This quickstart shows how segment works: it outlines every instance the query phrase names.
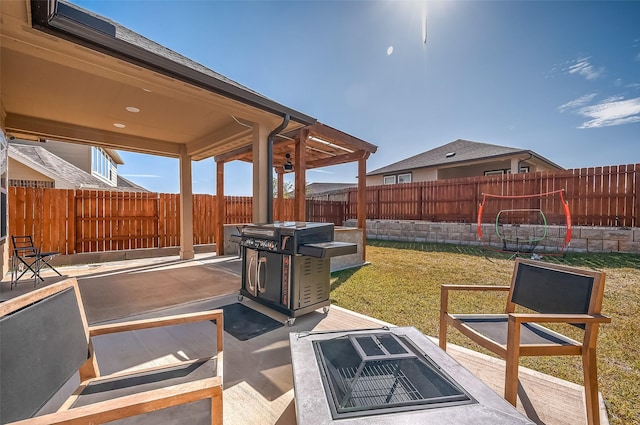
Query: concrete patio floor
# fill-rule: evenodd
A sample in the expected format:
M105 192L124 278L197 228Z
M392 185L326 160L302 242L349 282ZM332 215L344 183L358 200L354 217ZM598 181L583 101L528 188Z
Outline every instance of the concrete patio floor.
M59 267L63 277L77 276L89 322L94 324L217 308L237 301L237 295L241 282L241 261L235 256L217 257L211 254L198 254L194 260L181 261L176 257L169 257L75 266ZM298 318L291 327L284 326L246 341L240 341L229 334L225 334L224 417L226 424L260 424L295 425L296 421L291 359L288 339L291 332L361 329L393 325L333 305L327 314L317 311ZM99 366L103 373L134 369L138 367L171 362L176 358L196 358L210 353L216 346L211 334L216 329L212 323L199 323L156 330L138 331L127 334L103 336L94 339ZM520 385L518 393L518 410L538 424L557 425L586 423L582 386L565 381L524 368L520 368ZM504 361L460 347L449 345L446 352L498 394L502 395L504 380ZM14 290L9 290L9 282L6 276L0 284L0 298L5 299L33 290L33 280L23 280ZM283 323L288 317L245 298L243 303ZM47 270L44 285L62 279ZM604 405L601 401L601 424L608 424Z

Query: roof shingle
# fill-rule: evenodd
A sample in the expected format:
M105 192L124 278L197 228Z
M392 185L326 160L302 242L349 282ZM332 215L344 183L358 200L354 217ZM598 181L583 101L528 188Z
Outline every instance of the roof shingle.
M529 151L530 150L508 147L459 139L452 142L394 163L367 173L368 176L412 170L419 168L430 167L456 163L501 156L510 155L517 153L533 153Z

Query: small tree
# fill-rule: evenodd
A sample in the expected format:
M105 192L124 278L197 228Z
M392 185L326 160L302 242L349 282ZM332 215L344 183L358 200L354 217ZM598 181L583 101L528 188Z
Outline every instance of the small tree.
M293 183L285 181L283 185L283 198L287 199L293 197L294 187ZM277 178L275 177L274 176L272 185L273 189L273 194L274 198L278 196L278 189Z

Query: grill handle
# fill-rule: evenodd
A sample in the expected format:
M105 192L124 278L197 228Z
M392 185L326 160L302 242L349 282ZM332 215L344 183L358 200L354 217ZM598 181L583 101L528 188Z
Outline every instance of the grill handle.
M255 260L255 256L251 256L249 260L249 263L247 273L247 281L249 289L251 292L255 292L255 285L252 278L252 273L250 273L254 270L252 266ZM255 277L255 272L254 274L254 279Z
M261 294L266 292L266 278L263 285L261 285L261 280L262 282L261 275L261 269L263 264L266 263L267 259L266 257L261 257L258 263L257 272L257 284L258 290Z

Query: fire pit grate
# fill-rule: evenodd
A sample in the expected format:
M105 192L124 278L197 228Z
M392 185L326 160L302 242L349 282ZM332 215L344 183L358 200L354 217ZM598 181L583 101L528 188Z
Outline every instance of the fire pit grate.
M362 371L360 378L354 383L347 407L357 407L395 403L403 403L423 399L423 397L407 377L403 371L399 370L398 364L385 364L385 362L375 362L378 364L372 364ZM341 379L342 386L346 388L352 384L357 374L358 369L354 367L343 368L338 371Z
M413 346L409 340L388 333L384 334L348 335L332 339L312 342L321 369L324 387L327 394L334 419L409 410L430 408L476 402L461 387L441 370L423 353Z

